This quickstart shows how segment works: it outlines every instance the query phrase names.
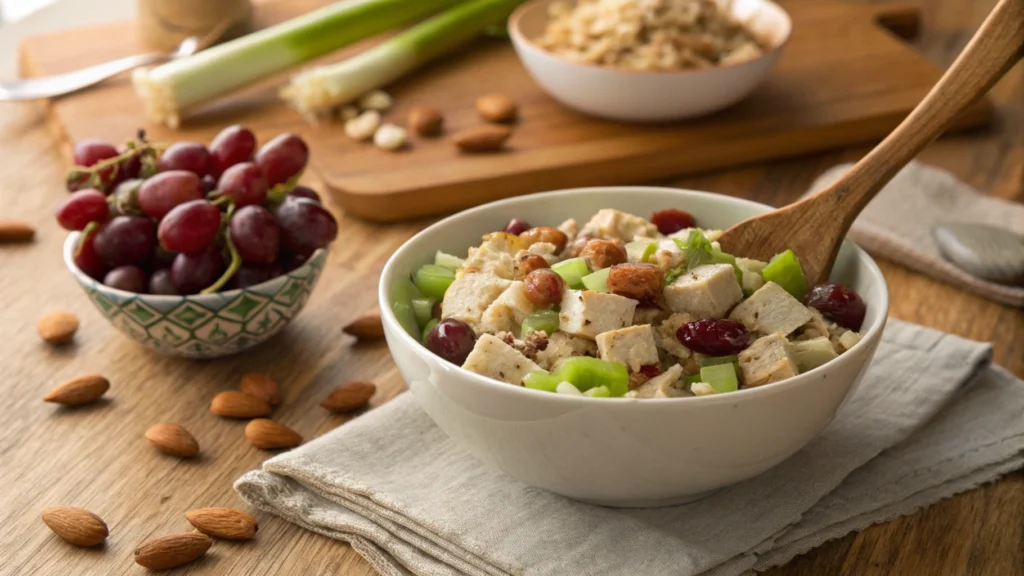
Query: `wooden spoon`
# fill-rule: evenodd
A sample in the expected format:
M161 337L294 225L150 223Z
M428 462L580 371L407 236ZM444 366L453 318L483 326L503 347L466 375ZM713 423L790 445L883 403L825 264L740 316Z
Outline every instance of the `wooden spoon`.
M856 217L873 197L913 158L928 144L940 135L967 106L987 92L1024 54L1024 0L1000 0L961 54L924 99L894 131L835 183L810 197L771 212L745 220L728 229L718 240L725 252L764 260L791 248L799 258L808 283L814 285L826 281L833 266L841 243Z

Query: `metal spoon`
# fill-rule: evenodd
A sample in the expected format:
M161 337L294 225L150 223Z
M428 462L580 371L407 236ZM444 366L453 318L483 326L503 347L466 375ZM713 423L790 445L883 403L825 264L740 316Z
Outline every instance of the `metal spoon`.
M131 56L71 72L49 76L10 81L0 81L0 101L21 101L55 97L71 93L93 85L124 72L143 66L158 64L189 56L214 44L224 33L232 23L222 23L203 36L192 36L184 39L174 51L169 53L150 53Z

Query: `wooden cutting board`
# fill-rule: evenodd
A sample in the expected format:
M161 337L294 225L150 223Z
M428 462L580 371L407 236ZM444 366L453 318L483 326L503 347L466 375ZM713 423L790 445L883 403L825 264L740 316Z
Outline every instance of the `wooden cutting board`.
M271 79L201 110L177 131L145 123L128 79L115 79L91 90L49 102L50 118L64 145L87 136L120 141L142 127L156 140L209 140L224 124L241 123L253 128L262 141L281 131L297 131L312 145L312 168L331 188L336 201L350 214L376 221L390 221L452 211L505 197L565 187L640 183L665 177L802 154L880 139L899 123L942 74L902 40L915 35L919 21L916 10L901 6L872 5L832 0L782 0L795 25L791 40L768 80L751 97L731 109L700 120L655 126L629 125L598 120L567 110L544 94L527 75L507 42L481 41L389 88L398 103L387 119L402 125L409 106L428 103L443 110L450 133L479 123L473 101L484 92L503 92L520 104L521 118L506 153L472 156L460 155L448 139L416 140L408 150L394 154L346 138L339 124L309 126L274 96L289 74ZM29 76L62 72L140 51L132 22L29 38L22 44L22 72ZM259 5L256 20L259 26L277 22L324 4L328 0L290 0ZM985 124L992 113L988 103L978 103L956 125L958 129ZM324 59L337 60L347 52Z

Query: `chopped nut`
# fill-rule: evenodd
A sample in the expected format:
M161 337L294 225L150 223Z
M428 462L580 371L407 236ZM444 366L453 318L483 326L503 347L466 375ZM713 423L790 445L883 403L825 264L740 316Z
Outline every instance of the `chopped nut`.
M363 110L374 110L382 112L388 110L393 104L393 98L387 93L381 90L375 90L361 97L358 102L359 108Z
M369 110L346 122L344 129L346 135L354 139L361 141L368 140L374 136L381 123L381 117L380 113L374 110Z
M465 152L475 153L480 152L491 152L500 150L511 135L511 130L505 126L483 125L462 131L454 136L454 142L459 149Z
M505 95L501 94L489 94L479 98L476 102L476 107L479 114L486 120L493 122L508 122L514 120L517 114L517 108L515 103Z
M443 117L437 109L429 106L416 106L409 111L407 123L408 127L417 134L421 136L435 136L440 133L443 127Z
M405 146L407 141L405 129L393 124L383 124L378 129L374 135L373 140L374 144L379 148L386 150L395 151Z

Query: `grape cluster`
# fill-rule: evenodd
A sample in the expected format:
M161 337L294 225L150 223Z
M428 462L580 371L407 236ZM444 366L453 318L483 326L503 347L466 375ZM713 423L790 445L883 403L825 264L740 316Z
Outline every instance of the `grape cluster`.
M302 265L316 250L329 244L337 236L337 223L314 190L294 184L307 164L309 153L306 143L296 134L282 133L259 148L251 130L238 125L221 130L208 147L198 142L177 142L165 147L145 142L144 134L121 149L92 138L75 144L73 168L68 172L67 185L72 194L57 208L57 221L65 230L82 232L73 261L85 273L111 287L137 293L180 295L247 287L270 280Z

